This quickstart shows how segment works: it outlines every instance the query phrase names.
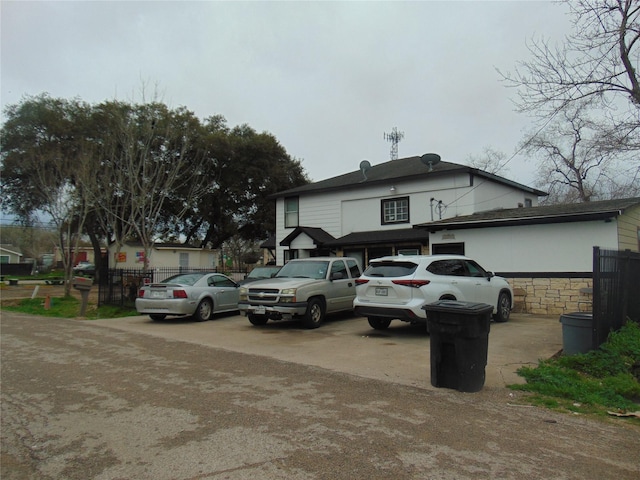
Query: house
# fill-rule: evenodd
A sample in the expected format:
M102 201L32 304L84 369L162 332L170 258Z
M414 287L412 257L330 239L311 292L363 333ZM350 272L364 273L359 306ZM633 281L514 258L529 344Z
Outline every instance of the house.
M19 247L9 244L0 244L0 263L3 264L18 263L22 263L23 255Z
M538 198L546 193L472 167L446 162L425 162L423 157L434 158L433 154L429 156L403 158L372 166L366 161L361 162L359 169L346 174L284 191L273 196L276 202L275 258L279 266L291 259L333 254L356 257L364 266L371 258L393 254L429 254L429 231L422 229L414 229L415 225L498 208L529 207L538 205Z
M149 255L148 262L148 268L180 267L187 268L208 268L215 269L218 264L218 251L177 243L155 243ZM130 243L121 247L120 251L116 252L115 244L111 244L109 248L109 268L138 269L143 268L145 252L141 243Z
M595 246L606 249L640 252L640 197L633 198L527 208L499 209L416 225L417 229L428 231L432 251L454 251L476 258L507 278L515 289L521 292L523 310L531 313L550 314L561 314L569 310L577 310L582 299L581 292L592 287L593 261L593 250Z
M514 288L517 306L523 311L539 314L559 314L577 310L585 291L592 287L593 247L638 250L640 200L634 199L540 207L538 199L547 193L474 168L442 161L429 164L422 156L399 159L372 166L366 161L361 162L360 169L346 174L281 192L273 196L276 203L276 236L264 244L274 255L279 266L292 258L331 255L354 256L364 265L372 258L395 254L417 254L458 253L475 258L483 265L507 277Z
M35 268L35 262L31 259L25 259L20 248L10 244L0 244L0 277L3 278L8 275L28 275L32 274Z

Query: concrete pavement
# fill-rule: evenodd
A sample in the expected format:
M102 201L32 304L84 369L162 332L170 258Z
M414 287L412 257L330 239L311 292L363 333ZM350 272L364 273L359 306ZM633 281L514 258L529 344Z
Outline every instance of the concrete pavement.
M318 330L304 330L298 322L269 322L265 327L255 327L244 317L237 315L222 315L209 322L197 323L190 319L170 319L156 323L145 316L93 321L92 323L122 330L146 334L292 362L324 368L333 371L423 388L431 389L430 374L430 339L424 328L394 320L388 330L373 330L365 318L350 315L330 316ZM521 365L537 365L539 359L551 357L562 349L562 329L558 318L514 313L508 323L491 323L484 392L502 391L506 385L525 381L516 372Z

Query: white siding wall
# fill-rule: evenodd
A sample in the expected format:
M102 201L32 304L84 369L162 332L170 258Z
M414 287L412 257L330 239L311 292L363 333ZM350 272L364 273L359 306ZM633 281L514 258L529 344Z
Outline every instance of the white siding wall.
M474 182L474 186L479 186L474 191L473 201L474 205L474 213L502 208L517 208L525 205L525 199L530 199L533 207L538 205L538 197L519 190L514 189L506 185L497 184L475 176Z
M482 211L498 207L512 208L524 202L524 192L504 185L476 178L474 187L470 186L470 178L468 174L454 175L415 180L410 179L402 182L391 182L387 184L366 186L326 193L300 195L299 200L299 226L321 228L336 238L355 232L389 229L409 228L413 225L478 212L477 199L481 199ZM410 222L391 225L381 225L381 199L409 196L410 214ZM276 260L279 265L284 264L284 249L278 244L295 229L284 227L284 198L279 198L276 203ZM441 217L437 207L438 200L445 206ZM290 249L300 249L305 247L293 244ZM395 192L389 191L393 185Z
M592 272L592 248L597 245L603 248L617 248L617 227L616 222L593 221L571 223L489 228L443 231L430 234L430 245L436 244L465 242L465 255L477 260L480 264L492 271L511 272Z
M149 268L164 267L176 267L180 266L180 253L187 253L189 257L189 262L188 266L194 268L214 268L217 264L217 258L214 251L210 250L205 250L183 249L175 248L177 249L153 249L149 255ZM143 262L136 262L136 252L140 252L144 250L141 246L124 246L121 250L122 253L126 253L126 262L121 262L115 263L115 248L111 247L109 252L110 258L110 268L123 268L140 269L144 267Z

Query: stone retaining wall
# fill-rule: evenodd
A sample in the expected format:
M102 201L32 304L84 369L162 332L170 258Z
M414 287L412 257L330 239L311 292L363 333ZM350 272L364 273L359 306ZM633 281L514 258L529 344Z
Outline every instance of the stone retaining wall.
M579 311L590 311L590 306L586 304L578 305L579 299L586 300L585 294L581 294L580 289L592 287L592 278L507 278L513 289L515 302L514 312L547 315L561 315L565 313Z

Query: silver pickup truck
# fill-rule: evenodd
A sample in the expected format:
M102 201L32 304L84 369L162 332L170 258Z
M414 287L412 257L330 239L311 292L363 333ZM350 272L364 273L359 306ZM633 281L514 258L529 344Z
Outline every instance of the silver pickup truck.
M276 320L300 318L306 328L316 328L320 326L326 314L352 310L355 296L355 281L362 273L356 259L348 257L315 257L311 258L292 260L282 267L274 278L256 281L240 288L238 307L248 318L253 325L265 325L269 319Z

